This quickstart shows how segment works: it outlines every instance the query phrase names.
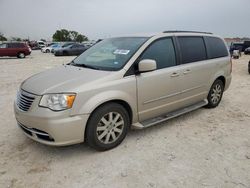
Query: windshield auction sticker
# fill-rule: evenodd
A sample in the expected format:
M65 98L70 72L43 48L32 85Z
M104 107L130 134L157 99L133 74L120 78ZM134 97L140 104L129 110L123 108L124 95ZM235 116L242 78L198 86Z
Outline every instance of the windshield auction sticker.
M113 54L126 55L130 52L130 50L116 49L113 53Z

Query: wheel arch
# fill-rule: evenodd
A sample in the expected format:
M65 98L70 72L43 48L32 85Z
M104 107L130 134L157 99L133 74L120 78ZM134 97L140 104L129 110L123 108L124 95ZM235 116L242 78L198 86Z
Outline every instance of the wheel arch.
M117 99L111 99L113 100L106 101L100 104L93 109L90 114L86 122L86 126L84 132L84 137L87 141L87 134L86 136L87 130L87 126L88 128L89 121L92 115L96 110L105 105L111 103L115 103L119 104L124 107L124 109L128 112L130 124L131 126L133 119L133 112L131 107L125 100Z
M18 51L17 54L18 57L20 57L20 54L23 53L25 57L26 55L25 51Z
M224 76L220 76L215 79L216 80L220 80L224 83L223 84L225 88L226 80Z
M223 82L224 86L226 85L226 81L225 72L222 70L218 71L213 77L211 77L209 84L209 88L207 89L210 89L214 82L219 79L220 80Z

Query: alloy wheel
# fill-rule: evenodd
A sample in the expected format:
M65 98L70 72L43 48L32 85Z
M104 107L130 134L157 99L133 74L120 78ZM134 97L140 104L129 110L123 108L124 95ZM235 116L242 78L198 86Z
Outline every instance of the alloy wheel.
M215 84L212 90L211 96L211 100L213 104L217 104L220 100L222 93L222 89L220 84L216 84L216 86Z
M100 120L97 126L96 132L98 140L102 143L107 144L109 144L115 142L121 135L123 131L124 127L124 120L121 114L117 112L110 112L106 114L105 114Z

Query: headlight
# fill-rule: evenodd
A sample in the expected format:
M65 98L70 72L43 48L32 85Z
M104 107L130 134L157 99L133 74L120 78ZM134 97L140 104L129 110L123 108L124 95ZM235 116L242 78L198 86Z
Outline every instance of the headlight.
M74 94L45 94L47 95L43 95L40 101L40 102L39 106L48 108L55 111L59 111L69 109L73 106L74 100L76 95Z

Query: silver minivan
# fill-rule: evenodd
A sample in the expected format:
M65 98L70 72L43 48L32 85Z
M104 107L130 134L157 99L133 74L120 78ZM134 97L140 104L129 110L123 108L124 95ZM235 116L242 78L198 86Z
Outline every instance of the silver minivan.
M215 108L220 102L224 91L229 87L231 80L232 65L230 56L224 41L220 38L210 33L200 32L169 31L154 35L136 36L110 38L102 41L93 46L69 63L35 75L24 81L19 88L14 105L15 114L18 125L25 134L32 139L44 144L57 146L74 144L86 141L90 146L98 150L107 150L115 147L121 143L125 137L129 128L142 129L202 107Z

